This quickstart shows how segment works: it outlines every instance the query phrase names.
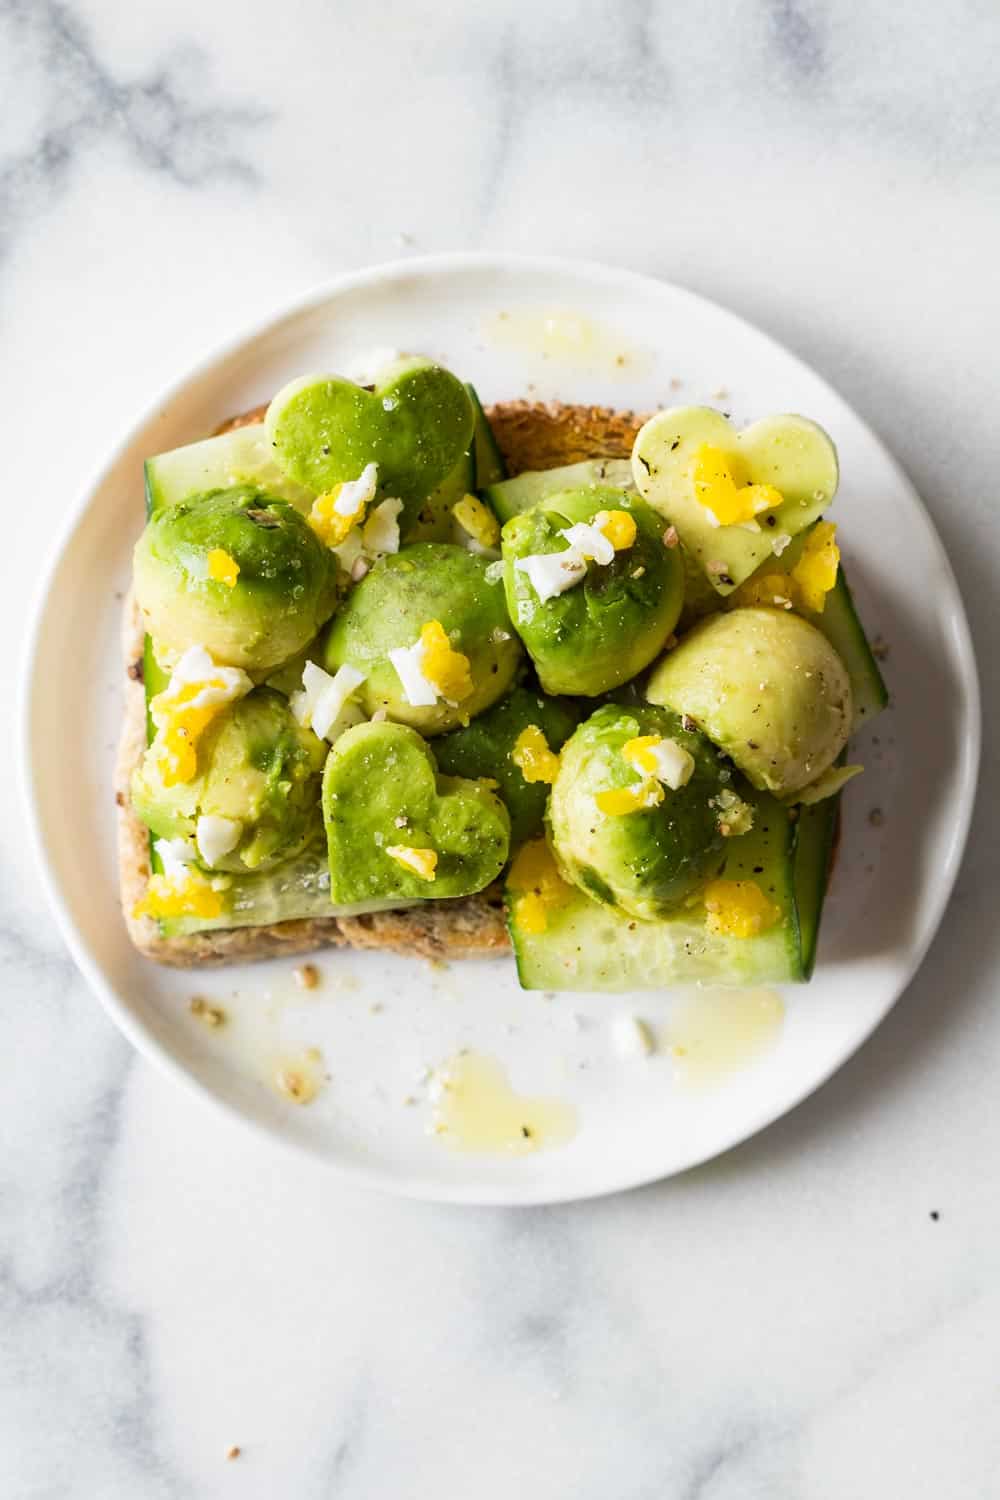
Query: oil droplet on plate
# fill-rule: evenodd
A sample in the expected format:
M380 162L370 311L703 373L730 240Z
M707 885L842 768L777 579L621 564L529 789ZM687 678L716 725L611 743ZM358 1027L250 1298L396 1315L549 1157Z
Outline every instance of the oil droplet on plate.
M486 338L496 346L512 349L522 354L533 354L550 361L627 377L648 369L651 359L649 352L634 348L611 328L570 309L562 308L520 308L502 312L487 319L483 325Z
M566 1144L576 1134L577 1120L574 1107L559 1099L522 1096L513 1090L503 1067L492 1058L472 1052L459 1052L436 1072L434 1132L456 1150L522 1156L550 1147Z
M276 1059L272 1071L273 1084L280 1096L295 1104L304 1105L312 1102L323 1087L325 1080L322 1064L322 1054L318 1048L310 1047L300 1054L293 1056L282 1056Z
M714 1086L742 1067L757 1059L776 1042L784 1020L784 1002L776 991L764 988L740 989L719 987L694 990L678 999L665 1032L667 1050L672 1058L678 1082L690 1088L706 1088Z

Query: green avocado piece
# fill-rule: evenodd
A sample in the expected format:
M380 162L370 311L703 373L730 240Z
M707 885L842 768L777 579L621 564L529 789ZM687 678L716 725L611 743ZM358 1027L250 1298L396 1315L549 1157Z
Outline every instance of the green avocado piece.
M563 877L593 898L641 919L654 919L675 911L718 871L723 862L724 839L719 827L720 811L714 800L732 784L733 774L706 738L696 731L684 728L677 714L647 706L629 709L608 705L597 710L565 743L549 806L550 841ZM621 755L627 741L649 735L671 740L693 757L694 770L688 783L675 791L665 785L663 799L656 807L617 815L602 813L595 799L600 792L637 786L643 778Z
M594 487L561 492L505 523L501 536L509 614L535 665L540 682L547 693L595 697L631 679L655 658L676 624L683 603L683 568L677 549L663 546L663 520L638 497L612 488ZM600 510L628 511L637 525L635 544L616 553L609 565L588 564L585 578L561 594L541 602L526 574L515 566L520 558L565 550L568 544L560 532L578 522L590 522Z
M139 818L157 838L195 838L198 817L208 815L239 821L243 826L239 841L231 853L221 858L213 868L236 872L263 871L300 852L320 831L321 776L327 747L315 734L297 724L283 696L267 687L259 687L225 709L212 721L198 741L196 777L189 782L165 787L158 766L159 745L155 739L132 778L132 803Z
M436 740L435 753L440 770L450 775L493 778L511 817L511 849L540 832L550 788L545 782L528 782L510 757L520 735L529 726L539 727L551 751L558 752L579 721L580 711L573 701L548 697L538 691L517 687L505 698L468 725Z
M412 520L421 501L445 480L471 446L475 415L465 386L451 373L421 356L396 360L381 371L372 391L338 376L312 376L293 381L276 394L267 410L266 431L283 471L296 482L315 493L327 492L336 484L358 478L369 462L377 463L379 491L404 502L404 519Z
M147 523L134 553L134 588L147 633L155 640L160 658L171 659L193 645L205 646L218 664L238 667L263 677L304 647L317 633L336 605L336 571L332 556L292 504L251 486L239 486L197 494L155 513ZM234 586L209 575L209 554L217 549L233 560L239 569Z
M329 752L323 779L323 806L329 855L331 901L337 904L384 899L438 899L470 895L491 884L505 864L509 850L510 818L501 800L483 782L439 775L432 750L416 731L402 724L380 723L359 725L342 735ZM390 848L432 851L437 857L433 879L423 878L387 852Z
M851 683L854 716L853 731L857 730L886 708L889 698L885 682L855 605L844 562L841 557L834 586L826 596L823 609L817 613L796 605L796 612L801 613L827 637L846 667ZM790 573L799 561L814 526L798 535L779 556L770 558L758 571L761 575Z
M739 768L755 787L783 796L796 791L819 777L836 759L848 739L854 717L850 680L841 658L817 628L799 616L780 609L741 608L702 621L667 654L650 675L646 690L649 701L688 716Z
M394 721L406 723L429 736L446 732L482 712L508 691L521 659L521 646L511 626L501 581L492 577L485 561L460 547L444 543L416 543L379 560L348 597L322 645L322 664L331 673L346 662L366 676L357 696L370 716L382 709ZM474 692L454 705L441 699L433 706L414 706L408 701L389 651L414 646L425 624L437 619L455 649L468 657Z
M679 407L662 411L647 421L638 434L633 448L632 469L640 495L675 527L682 542L719 594L728 594L770 556L776 537L796 534L814 522L832 501L839 482L837 452L827 433L816 424L796 414L766 417L737 432L722 413L707 407ZM728 461L736 484L771 485L783 494L783 503L758 517L756 532L738 524L718 526L696 496L693 471L699 449L704 446L721 451Z

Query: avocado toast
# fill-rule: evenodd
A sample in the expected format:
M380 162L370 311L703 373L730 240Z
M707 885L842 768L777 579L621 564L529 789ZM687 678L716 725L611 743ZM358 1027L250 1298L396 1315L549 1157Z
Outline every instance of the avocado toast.
M136 552L136 592L125 612L126 716L117 772L123 907L132 940L147 957L184 967L344 945L459 958L514 951L525 987L621 990L696 980L729 983L807 980L812 968L845 768L842 753L850 731L885 704L885 690L855 614L825 511L837 487L836 453L826 435L802 418L768 418L736 434L719 412L683 407L644 419L603 408L510 401L482 411L473 392L427 360L400 360L370 389L333 377L307 377L209 439L147 463L148 524Z
M149 832L132 805L131 779L147 748L147 712L143 678L145 631L133 594L129 592L123 611L122 648L126 681L124 720L116 769L122 909L133 943L150 959L181 967L238 962L335 946L384 949L427 958L467 958L510 952L510 942L505 921L502 887L498 882L484 892L444 903L349 917L313 917L179 935L165 935L154 918L133 914L145 894L151 872ZM488 420L508 473L550 469L599 457L626 460L642 420L630 412L617 412L607 408L514 401L488 407ZM222 433L263 423L264 406L241 415L218 429Z

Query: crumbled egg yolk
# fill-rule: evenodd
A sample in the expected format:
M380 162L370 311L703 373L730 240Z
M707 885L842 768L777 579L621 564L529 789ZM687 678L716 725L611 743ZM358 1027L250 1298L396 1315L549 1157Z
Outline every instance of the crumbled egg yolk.
M621 751L622 757L631 767L647 776L653 777L666 784L672 790L678 790L687 784L694 772L695 764L693 756L675 741L655 735L635 737L626 742Z
M252 684L250 677L240 669L217 666L203 647L190 647L175 666L168 686L151 700L150 711L157 733L155 742L160 773L166 787L191 781L197 773L197 741L210 722L227 706L250 691Z
M538 838L525 843L518 852L512 864L508 878L508 885L515 894L514 917L518 925L526 934L537 935L546 931L548 924L548 913L563 906L572 898L573 892L559 874L554 858L544 838Z
M747 579L731 597L730 602L737 607L763 606L816 613L823 612L827 595L836 585L841 552L835 542L836 528L834 523L818 522L809 533L799 558L789 573L769 572Z
M198 689L193 685L175 699L169 721L158 736L160 743L158 758L160 774L165 788L193 780L197 772L197 739L214 716L216 710L210 704L200 708L185 705L185 698L190 699L196 696Z
M823 611L827 595L836 585L840 556L840 551L836 544L836 525L829 522L820 522L813 527L807 539L801 556L791 571L791 577L798 586L803 606L812 612L819 613Z
M770 901L758 884L752 881L718 879L709 883L703 894L707 930L716 935L740 938L752 938L773 926L781 917L781 909Z
M599 810L609 816L624 816L638 811L651 809L657 806L664 800L664 786L656 779L650 778L630 787L610 789L596 794L595 801Z
M755 517L761 512L781 506L784 497L774 486L750 484L737 485L728 457L722 450L704 445L696 451L693 472L695 496L701 506L707 510L712 524L719 526L742 525L756 525Z
M789 574L777 573L768 573L749 578L730 597L730 603L735 607L758 607L763 606L790 610L799 603L799 592L794 579Z
M374 498L377 486L377 464L368 463L358 478L335 486L329 491L317 496L310 511L309 523L327 546L335 547L344 543L350 531L364 520L367 507Z
M234 558L224 550L220 548L213 548L208 553L207 557L208 575L211 579L221 582L231 589L235 587L240 568Z
M558 755L551 750L541 729L536 725L529 725L518 736L511 753L511 759L521 772L525 782L553 784L560 766Z
M422 647L421 672L447 702L458 703L469 697L474 689L468 657L453 649L441 623L433 619L422 626L420 637Z
M432 849L392 845L386 847L386 853L399 864L422 879L428 881L435 881L438 853Z
M500 527L498 519L484 502L474 495L466 494L453 507L453 516L464 531L483 547L496 548L500 537Z
M330 491L321 494L314 500L308 519L313 529L328 547L338 546L345 541L349 532L364 520L367 506L365 500L360 500L355 509L344 513L335 508L343 486L339 485Z
M655 774L656 768L656 759L652 752L655 746L660 743L659 737L654 735L636 737L629 740L622 748L622 757L636 769L651 774Z
M221 914L223 905L221 894L206 880L196 872L192 871L181 875L154 874L149 877L145 894L132 910L135 917L146 916L156 919L181 916L193 916L213 919Z
M608 511L601 511L596 514L592 524L608 538L616 552L628 549L634 544L637 533L636 521L628 512L618 509Z

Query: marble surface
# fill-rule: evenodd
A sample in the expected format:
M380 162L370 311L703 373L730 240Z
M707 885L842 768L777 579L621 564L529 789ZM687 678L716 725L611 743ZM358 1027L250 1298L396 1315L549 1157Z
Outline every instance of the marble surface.
M130 1050L90 998L53 931L26 846L8 729L0 787L0 1493L12 1500L181 1500L460 1495L680 1500L990 1497L999 1493L1000 1211L994 1172L1000 1145L996 798L1000 428L992 414L998 315L1000 104L995 74L1000 18L988 3L859 7L846 0L763 0L757 5L567 4L322 3L0 0L0 366L7 465L3 617L15 642L45 547L85 475L142 407L211 343L335 270L410 253L478 247L585 254L674 278L749 316L815 363L887 438L927 499L960 576L980 650L987 723L985 774L968 859L943 929L916 983L873 1041L811 1102L722 1161L657 1188L595 1204L544 1211L472 1211L397 1203L352 1190L256 1140L165 1082ZM15 721L15 651L0 669L4 722Z

